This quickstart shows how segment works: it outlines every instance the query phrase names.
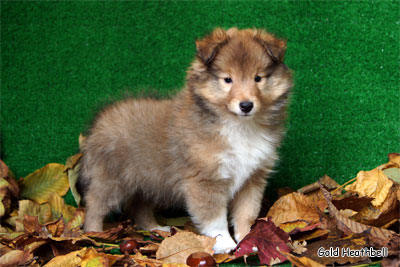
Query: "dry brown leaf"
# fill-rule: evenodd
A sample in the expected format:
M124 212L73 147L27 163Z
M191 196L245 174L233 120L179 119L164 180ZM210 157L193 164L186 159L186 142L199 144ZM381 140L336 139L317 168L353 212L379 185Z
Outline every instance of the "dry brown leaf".
M365 242L365 237L355 236L350 236L345 238L329 238L308 244L307 251L300 256L304 256L324 265L332 265L335 263L342 264L351 263L351 264L366 260L367 258L366 256L362 257L351 257L346 255L342 253L342 249L360 250L369 245Z
M387 224L395 219L400 219L400 207L399 209L400 204L397 198L397 194L400 190L400 185L394 184L390 190L385 200L381 205L376 207L370 204L365 206L355 215L351 219L364 224L380 227Z
M306 241L315 239L320 238L324 238L328 236L331 232L329 230L325 229L314 229L314 230L307 232L301 232L294 235L291 235L291 239L293 240L300 241Z
M323 192L328 204L329 213L334 217L337 222L338 228L346 233L361 233L365 231L369 231L370 235L383 239L390 240L394 236L398 236L395 232L388 230L362 224L354 221L340 214L336 207L331 203L332 197L326 189L321 186L321 189Z
M59 219L53 222L48 223L44 225L46 228L49 234L53 237L59 237L63 234L65 229L65 225L63 220L61 216Z
M338 197L333 197L332 202L338 210L345 209L349 209L353 210L357 212L361 211L364 208L371 203L372 199L373 198L364 197L360 197L356 195L358 194L352 194L346 196L342 195Z
M279 225L279 229L280 228L285 231L285 232L290 234L292 232L297 229L299 230L304 228L310 225L310 223L306 221L302 220L296 220L298 221L290 222L286 222Z
M24 219L24 215L37 216L40 224L43 224L48 222L51 221L52 214L51 211L50 207L47 203L43 204L39 204L33 201L29 200L20 200L19 202L18 219L22 220Z
M346 217L350 217L356 214L357 214L357 212L353 210L349 209L343 209L339 210L340 214Z
M130 257L130 258L134 260L134 262L144 267L157 267L164 266L164 262L160 260L149 258L145 256L144 256L139 252L136 253L136 254ZM183 265L178 265L181 266Z
M75 167L79 162L80 158L84 155L81 153L77 153L79 154L76 154L67 158L65 165L64 172L65 172L69 169L71 169Z
M234 260L238 258L233 254L230 254L226 253L224 254L216 254L213 256L216 262L216 263L220 264L221 263L226 263Z
M99 253L93 248L89 248L83 256L79 255L82 261L81 260L80 266L83 267L95 267L93 266L100 267L107 267L112 265L119 259L123 257L123 255L111 255L103 253Z
M124 221L126 222L119 223L117 226L102 232L87 232L83 235L97 240L108 241L114 241L118 238L122 236L129 228L130 222L128 221Z
M195 252L206 252L213 255L213 247L216 241L215 238L204 236L197 235L191 232L178 232L173 236L169 237L162 241L158 250L156 254L156 258L166 263L185 263L188 256Z
M315 191L319 191L319 183L320 183L330 190L332 190L340 186L339 184L327 175L322 176L317 182L313 183L314 184L307 185L297 190L297 192L307 195L312 192Z
M6 164L0 159L0 178L2 178L8 176L9 169L8 168Z
M374 206L378 206L382 204L388 195L389 191L393 184L393 181L386 176L382 170L377 168L370 171L360 171L357 175L357 180L352 184L345 187L346 191L357 193L361 197L369 197L373 198L372 202L371 202Z
M25 233L30 233L39 235L41 233L42 229L42 228L38 221L38 217L36 216L32 216L25 214L24 217L23 224Z
M323 265L307 257L298 257L293 255L289 253L286 253L284 254L287 258L294 266L301 267L323 267L326 265Z
M139 251L144 254L148 254L155 253L158 249L160 245L157 243L151 243L153 244L149 244L139 248Z
M0 257L0 266L3 267L14 267L19 265L26 266L32 261L33 255L28 251L16 250L13 250L9 251Z
M284 196L277 200L268 212L267 217L271 217L274 224L278 226L283 223L287 222L291 222L300 220L304 220L311 223L315 223L319 222L319 217L318 208L307 197L300 193L295 192Z
M388 154L389 161L386 165L385 168L396 167L396 168L400 168L400 154L398 153L392 153Z
M65 255L59 256L53 258L46 264L42 267L61 267L59 266L68 267L74 267L79 266L82 261L81 257L85 257L84 256L89 248L83 248L83 249L75 251L72 252Z
M76 208L70 205L66 204L64 200L60 195L56 193L53 193L49 195L48 200L52 213L52 219L55 220L61 218L59 217L63 217L64 221L67 223L72 219L75 213L76 209Z
M296 240L292 243L289 243L289 247L291 247L292 251L290 251L300 255L301 254L308 250L307 249L306 247L307 243L306 241L300 241Z

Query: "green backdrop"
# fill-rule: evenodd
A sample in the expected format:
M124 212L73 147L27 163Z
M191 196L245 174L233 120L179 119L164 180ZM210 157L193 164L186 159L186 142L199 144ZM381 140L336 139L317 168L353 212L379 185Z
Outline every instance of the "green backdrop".
M195 54L194 40L209 32L216 26L245 28L250 27L264 28L288 40L286 63L294 72L295 83L287 128L287 135L280 152L281 158L271 181L270 192L276 187L287 186L297 188L314 181L326 173L341 183L353 177L362 169L371 169L384 162L388 152L400 152L399 41L399 1L316 2L290 1L240 1L96 2L87 1L65 2L15 2L1 1L1 157L18 176L22 177L50 162L64 163L66 158L78 151L78 134L83 132L97 107L128 92L135 94L141 91L156 90L162 95L171 94L183 86L186 70Z
M118 98L127 92L135 93L154 89L164 96L176 91L184 85L185 72L195 54L194 40L204 35L217 26L228 28L234 26L241 28L251 27L264 28L288 40L286 63L294 72L295 83L287 126L287 135L280 152L281 157L271 183L270 191L279 186L301 187L327 174L341 183L353 177L362 169L371 169L386 161L388 152L400 152L399 73L399 1L324 2L284 1L240 1L94 2L90 1L60 2L15 2L1 1L1 157L18 176L22 177L50 162L64 163L66 158L78 151L78 135L83 132L99 104Z

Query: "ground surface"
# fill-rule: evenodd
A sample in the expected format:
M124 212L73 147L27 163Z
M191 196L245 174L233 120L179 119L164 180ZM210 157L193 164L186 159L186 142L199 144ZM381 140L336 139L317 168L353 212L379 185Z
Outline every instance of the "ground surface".
M150 88L166 95L182 87L186 70L195 53L194 41L217 26L228 28L234 26L264 28L288 40L286 63L294 72L295 81L286 138L281 150L281 159L271 182L271 189L282 186L299 187L312 182L326 173L340 183L355 176L358 170L374 168L378 164L386 162L387 152L400 152L399 75L399 23L398 1L326 2L277 1L181 2L95 2L87 1L65 2L17 2L1 1L1 157L18 176L22 177L50 162L64 162L66 158L78 151L78 136L85 128L99 104L121 96L127 91L135 93Z

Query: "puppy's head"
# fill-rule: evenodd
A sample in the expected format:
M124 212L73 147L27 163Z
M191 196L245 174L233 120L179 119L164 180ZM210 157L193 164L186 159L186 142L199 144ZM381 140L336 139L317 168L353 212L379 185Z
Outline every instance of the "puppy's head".
M286 94L291 86L291 73L283 63L287 43L262 30L251 29L241 30L233 28L226 31L217 27L211 34L200 40L196 41L197 57L188 73L188 79L189 87L197 97L206 101L215 108L225 110L232 116L251 118L266 111L276 101L282 96Z

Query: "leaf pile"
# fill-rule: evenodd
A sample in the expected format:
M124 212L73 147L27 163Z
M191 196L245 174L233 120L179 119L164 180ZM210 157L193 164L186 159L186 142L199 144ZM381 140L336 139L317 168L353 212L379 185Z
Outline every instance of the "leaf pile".
M283 194L270 208L266 217L257 219L250 231L230 254L213 255L214 238L198 235L187 217L168 219L162 218L167 225L173 226L170 232L158 231L151 232L138 230L128 221L106 226L104 232L94 232L84 233L82 229L85 215L84 208L71 206L64 202L63 197L70 189L75 200L79 205L80 197L75 187L77 181L81 154L77 154L68 158L65 165L53 163L49 164L16 182L15 176L0 159L0 266L140 266L186 266L186 259L192 252L206 252L214 256L218 264L231 261L246 262L248 256L257 255L261 264L272 265L288 261L297 266L317 266L380 263L384 266L398 266L400 262L400 238L399 234L400 220L400 154L391 153L389 157L389 162L369 171L360 171L355 178L342 185L327 176L296 191L289 189L281 190ZM350 255L332 255L336 251L359 251L368 249L381 250L387 253L388 257L370 257L364 254ZM139 244L133 253L121 253L119 247L123 240L133 240Z

